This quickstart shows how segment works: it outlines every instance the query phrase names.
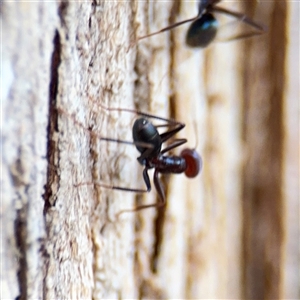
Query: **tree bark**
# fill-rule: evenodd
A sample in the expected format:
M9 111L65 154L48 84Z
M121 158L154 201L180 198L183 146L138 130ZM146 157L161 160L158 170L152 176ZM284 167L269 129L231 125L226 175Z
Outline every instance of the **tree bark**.
M2 158L1 271L2 299L38 299L179 298L269 298L299 298L299 99L299 58L299 4L290 2L219 3L223 7L244 12L269 26L268 33L247 40L213 44L204 50L191 50L184 45L184 38L188 24L133 44L136 37L155 31L175 22L196 15L196 4L187 2L94 1L90 2L59 2L21 3L5 2L1 3L2 43ZM140 204L160 201L154 188L147 194L137 194L104 188L102 184L133 188L143 188L142 167L135 161L138 154L134 146L104 141L101 137L132 141L131 129L137 114L118 111L108 111L105 107L133 108L163 117L173 118L187 125L177 136L188 139L187 147L196 148L203 158L203 170L197 178L188 181L183 175L161 176L168 204L162 209L148 209L135 213L117 213ZM174 149L174 153L179 154L181 149Z

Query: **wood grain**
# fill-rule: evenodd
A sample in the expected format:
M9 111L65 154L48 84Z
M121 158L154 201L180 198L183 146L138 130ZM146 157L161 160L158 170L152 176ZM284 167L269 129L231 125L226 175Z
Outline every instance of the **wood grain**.
M184 1L119 1L16 3L5 1L1 4L2 40L1 98L3 105L1 142L3 146L1 184L2 192L1 279L3 299L116 298L182 299L219 298L244 299L299 299L299 17L300 8L297 2L221 2L222 7L243 12L268 26L268 33L245 40L213 44L204 50L191 50L185 46L184 39L188 24L133 44L136 38L180 20L196 15L197 3ZM136 161L136 147L104 142L101 137L131 140L131 129L135 114L107 111L102 105L109 107L135 108L164 117L175 118L187 125L177 136L188 139L187 147L196 148L203 158L203 170L197 178L190 180L181 175L161 176L167 199L167 206L161 210L150 209L136 213L117 214L140 203L151 203L159 200L155 189L144 196L102 188L99 183L129 187L143 187L142 168ZM179 154L182 149L175 149L174 153Z

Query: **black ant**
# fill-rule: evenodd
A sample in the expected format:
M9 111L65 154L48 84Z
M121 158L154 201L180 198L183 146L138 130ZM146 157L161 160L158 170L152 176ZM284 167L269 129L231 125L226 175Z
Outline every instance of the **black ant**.
M144 167L143 174L143 178L146 185L146 189L136 189L98 183L80 183L75 186L95 184L107 188L118 190L142 193L151 192L151 185L148 173L148 169L154 169L153 181L161 202L138 206L131 210L124 210L120 212L131 211L135 211L152 207L160 207L165 205L165 196L161 182L159 178L159 174L175 174L184 173L189 178L197 177L202 167L202 160L196 150L187 148L183 150L179 156L169 155L163 155L167 152L187 142L187 139L176 139L169 145L162 150L162 145L185 127L185 124L171 119L164 118L134 110L117 108L108 108L101 106L110 111L124 111L134 113L143 117L136 119L132 128L133 142L129 141L100 137L99 138L104 141L135 145L140 154L137 160ZM159 120L168 123L154 126L148 119L150 118ZM160 127L173 127L172 129L160 134L157 129Z
M242 22L250 26L256 30L255 32L240 34L233 37L227 40L234 40L248 37L261 34L266 31L266 27L255 22L242 13L236 12L217 6L218 3L223 0L199 0L198 13L196 17L182 21L176 23L168 26L156 32L154 32L138 38L137 41L169 30L189 22L192 22L187 32L186 37L186 44L193 48L199 47L200 48L204 48L208 46L216 37L219 25L217 20L212 13L220 13L229 15L238 19Z

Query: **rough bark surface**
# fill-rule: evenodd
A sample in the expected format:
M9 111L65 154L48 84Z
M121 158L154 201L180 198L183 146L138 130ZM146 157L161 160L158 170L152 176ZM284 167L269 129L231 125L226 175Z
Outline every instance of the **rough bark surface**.
M118 299L141 298L161 299L174 298L189 299L204 298L259 299L300 298L299 273L299 2L221 2L222 7L244 12L269 26L267 34L242 41L215 43L204 50L190 50L183 43L188 24L133 44L135 38L196 14L196 3L184 1L158 1L22 2L4 2L0 6L2 32L1 51L2 150L1 197L1 299ZM187 124L177 137L188 138L188 148L195 147L202 156L204 164L201 175L190 181L182 175L161 176L168 202L164 209L149 209L135 213L118 214L121 210L135 207L139 203L159 202L154 186L150 193L140 195L104 188L101 184L143 189L142 168L136 161L138 153L134 146L104 141L101 137L132 141L131 130L136 114L118 111L108 111L105 107L134 108L164 117L172 117Z

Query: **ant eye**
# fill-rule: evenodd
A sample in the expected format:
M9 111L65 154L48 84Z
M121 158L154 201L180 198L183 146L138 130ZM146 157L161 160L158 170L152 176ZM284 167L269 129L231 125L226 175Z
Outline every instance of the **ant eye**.
M202 168L202 159L197 152L193 149L189 149L187 148L182 151L180 156L184 158L186 162L187 167L185 171L185 175L189 178L192 178L197 176L201 170Z
M186 44L191 47L201 47L203 48L209 45L212 40L214 40L215 37L217 33L218 26L218 22L214 17L212 14L207 13L203 15L203 16L192 23L189 28L186 37Z

